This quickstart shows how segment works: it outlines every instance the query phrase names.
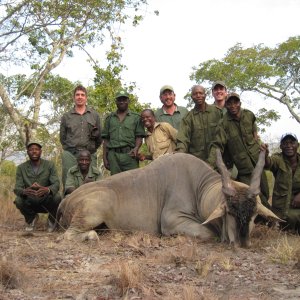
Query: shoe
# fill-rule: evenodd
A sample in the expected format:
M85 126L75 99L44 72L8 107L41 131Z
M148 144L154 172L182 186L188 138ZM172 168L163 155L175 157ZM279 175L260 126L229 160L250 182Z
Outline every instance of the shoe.
M25 231L27 232L31 232L34 231L35 227L36 224L39 218L39 216L37 213L36 215L32 222L26 225L28 226L25 227Z
M48 225L47 232L50 233L54 232L54 231L56 228L56 222L55 221L53 222L48 219Z

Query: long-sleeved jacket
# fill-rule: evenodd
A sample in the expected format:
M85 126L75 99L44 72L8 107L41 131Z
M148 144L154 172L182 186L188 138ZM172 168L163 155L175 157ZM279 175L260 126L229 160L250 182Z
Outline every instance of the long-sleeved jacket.
M213 105L206 104L206 108L204 112L202 112L194 108L182 119L177 137L177 144L176 151L178 152L189 153L205 161L207 160L209 153L210 146L212 142L215 138L217 125L222 117L222 111L218 108Z
M274 174L275 181L272 199L272 206L279 215L284 218L287 217L288 212L291 207L291 202L294 195L300 193L300 154L297 154L298 158L298 162L296 170L293 176L292 169L289 162L282 153L275 153L270 158L270 164L267 168ZM300 209L298 209L299 213L300 215Z
M77 150L84 149L89 150L91 154L95 153L101 144L101 127L99 114L87 105L85 113L81 115L76 112L75 108L64 114L61 120L60 129L60 141L64 150L70 151L72 153Z
M22 191L36 182L42 186L48 187L53 195L57 194L59 190L60 184L59 180L55 166L53 162L46 160L42 159L37 173L33 171L30 160L27 161L21 164L17 167L16 178L16 182L14 192L18 197L22 196Z

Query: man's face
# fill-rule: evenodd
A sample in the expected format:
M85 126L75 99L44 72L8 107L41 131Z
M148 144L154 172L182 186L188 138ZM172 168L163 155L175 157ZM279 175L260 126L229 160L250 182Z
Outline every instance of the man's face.
M226 99L227 93L227 91L225 87L221 85L217 84L219 85L216 85L212 91L212 94L215 100L215 101L220 102Z
M176 96L174 92L170 90L165 90L161 93L160 98L160 99L164 106L170 108L168 107L172 107L174 104L175 98Z
M232 97L226 101L225 105L229 114L235 117L239 116L241 105L241 104L240 100L234 97Z
M281 142L280 147L284 155L288 157L291 157L297 154L297 150L299 145L297 141L290 137L287 137Z
M81 172L88 171L91 161L90 155L83 153L82 155L81 153L78 159L78 165Z
M81 90L77 90L74 95L74 101L76 106L85 106L87 102L87 96L85 92Z
M204 103L206 98L206 94L204 88L200 87L201 86L197 86L193 88L191 97L196 105L196 106L200 106Z
M129 98L125 97L120 97L116 99L116 104L119 111L126 111L128 108L129 102Z
M155 123L155 119L153 115L148 111L144 111L141 115L141 120L145 128L146 127L148 129L153 128Z
M27 150L27 153L31 161L39 161L42 153L42 149L37 145L33 144L29 146Z

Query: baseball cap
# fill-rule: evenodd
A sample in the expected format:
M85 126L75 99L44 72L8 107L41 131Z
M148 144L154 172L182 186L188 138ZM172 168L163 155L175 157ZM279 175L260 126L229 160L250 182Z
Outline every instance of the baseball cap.
M231 92L233 93L229 93L226 98L226 102L227 101L231 98L237 98L240 102L240 97L237 93Z
M212 87L212 91L217 85L219 85L225 88L226 89L227 89L226 85L224 81L218 81L214 82L214 83Z
M293 140L298 142L297 136L295 134L291 133L286 133L282 135L280 141L280 143L284 141L285 139L290 138Z
M172 86L168 85L166 85L162 86L162 88L160 90L160 96L165 90L169 90L173 92L174 92L174 90Z
M27 149L32 145L36 145L40 147L41 149L42 147L42 146L40 142L36 141L31 141L27 143L26 147Z
M115 96L115 99L117 99L121 97L124 97L129 98L129 93L125 90L121 90L117 92Z

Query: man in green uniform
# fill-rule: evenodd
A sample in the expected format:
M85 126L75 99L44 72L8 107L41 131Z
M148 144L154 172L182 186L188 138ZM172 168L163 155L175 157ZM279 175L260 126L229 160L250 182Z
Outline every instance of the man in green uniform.
M225 114L226 110L225 103L227 95L227 88L224 82L222 81L215 81L212 87L212 95L214 99L214 105L221 109Z
M281 225L296 230L300 233L300 156L297 152L299 145L298 140L296 135L292 133L287 133L281 137L280 146L281 152L273 154L270 158L268 155L268 149L266 145L263 149L267 149L266 154L265 168L269 169L273 173L275 180L274 188L272 198L272 210L281 218L288 222Z
M116 99L117 111L110 114L105 120L104 128L102 133L103 143L103 161L106 169L110 170L112 176L113 175L125 171L137 168L139 167L138 151L142 143L143 137L145 137L145 131L140 119L140 115L128 109L129 101L129 95L126 91L122 90L116 94Z
M83 184L100 180L101 178L101 172L95 167L91 165L91 155L89 151L87 150L82 150L79 154L79 156L77 160L77 165L70 168L67 175L65 190L65 195L72 193L73 191Z
M225 148L227 148L234 163L238 171L237 180L246 184L250 184L252 172L258 160L260 148L260 143L257 132L256 119L253 113L249 110L241 108L241 103L239 95L235 93L229 93L226 99L226 107L227 111L224 115L217 128L216 134L216 138L211 147L208 161L214 168L216 165L216 148L219 148L223 154ZM268 185L265 172L263 172L261 183L261 198L262 202L265 206L270 207L267 201L269 196Z
M158 109L155 113L155 118L157 122L166 122L173 126L175 129L179 130L180 122L183 117L188 113L188 111L185 107L177 106L175 102L176 95L175 95L173 87L169 85L164 85L160 90L160 99L163 104L162 108Z
M60 126L60 141L64 150L62 154L62 180L64 185L65 185L67 173L72 166L76 165L79 152L85 149L90 151L92 159L92 165L96 167L97 163L96 151L101 144L101 131L99 114L87 105L87 90L82 86L77 86L74 91L74 101L75 105L73 109L63 115Z
M41 159L42 147L40 143L33 141L27 144L27 153L29 157L29 160L21 164L17 167L16 178L16 182L14 192L17 196L14 202L16 206L24 216L27 225L25 229L27 231L33 231L36 222L38 218L38 213L49 213L48 220L48 232L52 232L55 228L55 218L57 209L61 199L59 192L59 179L53 162L47 160Z
M204 87L200 85L196 85L192 87L191 96L195 104L194 108L182 119L179 131L177 137L177 144L176 151L178 152L189 153L205 161L208 159L209 151L211 143L215 139L216 129L219 121L222 117L222 111L213 105L210 105L205 102L206 94Z

